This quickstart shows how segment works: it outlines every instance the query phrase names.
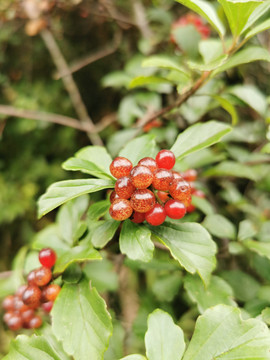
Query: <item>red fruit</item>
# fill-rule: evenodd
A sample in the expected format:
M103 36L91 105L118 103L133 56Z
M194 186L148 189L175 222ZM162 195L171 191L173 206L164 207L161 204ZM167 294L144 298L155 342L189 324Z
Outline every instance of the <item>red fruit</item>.
M35 285L36 277L36 270L33 270L28 274L27 279L28 285Z
M143 131L145 132L149 132L152 128L158 128L162 126L162 122L160 120L156 119L152 121L147 124L143 127Z
M132 216L131 221L138 224L138 223L142 223L145 219L145 213L142 213L134 211Z
M29 322L28 325L30 329L33 329L41 327L42 323L42 319L39 315L35 315Z
M141 213L145 213L153 208L155 204L155 196L152 191L151 191L147 189L139 189L134 192L131 197L130 202L131 205L134 210Z
M124 199L129 199L134 191L135 191L135 187L134 187L130 178L130 177L125 176L118 179L115 184L115 191L119 198Z
M149 211L146 213L146 217L145 217L147 222L152 225L155 226L161 225L165 220L166 218L166 213L163 206L157 203L156 203L154 207Z
M157 194L158 198L164 203L169 199L169 193L162 191L158 191Z
M182 175L178 172L174 171L172 171L173 177L175 179L182 179L183 181L183 179Z
M41 267L37 269L36 268L35 280L35 284L41 287L46 285L51 281L52 277L52 273L50 269L51 268L45 267Z
M3 321L7 324L9 320L14 314L14 312L13 311L9 311L5 313L3 317Z
M31 308L35 308L39 307L40 303L41 295L41 290L35 285L29 285L26 289L22 297L23 302Z
M13 314L9 319L7 322L7 325L12 331L16 331L21 329L23 324L21 316L18 314Z
M155 160L159 168L171 170L169 169L172 169L175 164L175 155L169 150L161 150L157 155Z
M24 327L26 324L27 329L29 327L27 326L30 320L34 317L35 313L33 309L29 309L21 313L21 317L23 321Z
M197 178L197 171L194 169L188 169L190 170L186 170L182 175L183 179L187 181L187 182L191 182L196 180Z
M20 298L21 298L23 294L27 287L26 283L25 285L21 285L16 292L16 293L15 295Z
M146 157L142 159L138 162L138 165L142 165L148 167L151 171L153 174L157 169L158 167L156 162L153 158L149 157Z
M167 215L168 216L173 219L180 219L185 216L186 212L186 208L184 204L178 200L172 199L168 201L167 202L164 207L165 211Z
M15 295L14 302L14 310L21 312L23 312L29 309L29 308L22 300L22 298L20 298L16 296Z
M49 248L43 248L39 253L39 260L42 266L49 268L53 267L56 261L56 254L53 249Z
M50 312L52 309L53 305L53 301L50 301L43 303L41 306L44 312L49 313L50 313Z
M132 168L132 164L127 158L123 157L118 157L114 159L110 165L110 171L113 176L118 179L119 178L124 176L128 176Z
M178 179L174 179L169 187L169 191L172 197L175 199L182 201L190 197L191 191L191 189L188 183L184 180Z
M145 189L151 185L152 184L153 176L152 172L151 171L148 167L141 165L137 165L131 170L130 175L131 180L133 185L138 189Z
M14 295L10 295L8 296L3 300L2 305L3 309L6 311L13 311L14 309L14 297L15 299Z
M169 186L173 179L173 176L171 171L166 169L158 169L154 174L154 176L152 184L154 188L158 190L167 191L169 190Z
M59 285L55 284L51 284L49 285L43 289L42 294L42 300L45 304L46 303L50 301L55 301L61 289L61 288Z
M110 195L110 202L113 203L114 201L115 200L120 198L115 191L112 191Z
M125 220L130 217L133 211L129 200L123 199L116 199L111 205L109 209L109 212L112 218L118 221L122 221Z
M186 209L189 205L190 206L192 199L191 195L189 196L183 200L181 202L185 205Z

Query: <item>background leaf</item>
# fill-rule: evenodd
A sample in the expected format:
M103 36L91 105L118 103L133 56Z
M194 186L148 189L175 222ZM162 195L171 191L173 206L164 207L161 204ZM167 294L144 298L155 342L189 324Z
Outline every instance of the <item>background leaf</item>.
M236 238L236 229L233 223L223 216L218 214L211 214L207 216L206 217L202 224L211 234L221 238L225 238L234 239Z

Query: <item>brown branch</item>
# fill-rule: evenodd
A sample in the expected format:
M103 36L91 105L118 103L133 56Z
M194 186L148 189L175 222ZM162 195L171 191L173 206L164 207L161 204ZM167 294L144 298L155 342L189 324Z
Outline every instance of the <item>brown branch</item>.
M92 128L88 124L84 124L77 120L69 117L57 114L41 112L39 111L20 109L10 106L4 105L0 105L0 114L1 114L13 117L26 118L35 120L39 121L43 121L57 124L70 127L78 130L86 132L90 132Z
M89 138L94 145L104 145L99 135L97 134L94 123L88 113L77 86L71 74L70 74L63 77L63 82L66 89L69 94L71 101L76 112L83 125L89 126L90 131L87 133ZM60 49L52 33L47 29L43 29L40 34L49 52L60 75L70 73L69 67L65 59L62 54Z
M152 33L147 20L146 16L146 12L141 1L139 0L133 0L132 2L134 13L136 24L141 33L142 37L148 39L149 39L152 37Z

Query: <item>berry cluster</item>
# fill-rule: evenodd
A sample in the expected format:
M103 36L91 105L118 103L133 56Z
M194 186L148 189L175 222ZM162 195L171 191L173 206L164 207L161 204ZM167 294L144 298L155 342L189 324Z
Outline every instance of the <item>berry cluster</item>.
M51 283L52 277L52 273L51 269L54 265L56 260L56 254L51 248L44 248L39 253L39 260L42 266L41 267L30 272L27 277L27 284L20 286L15 295L8 295L3 301L2 306L5 311L3 319L6 324L11 330L16 331L22 328L30 329L39 328L42 324L42 319L38 311L39 306L46 313L50 313L54 302L61 289L59 285Z
M112 218L119 221L129 218L136 223L141 223L145 220L150 224L155 226L160 225L164 222L167 216L174 219L180 219L185 216L186 212L190 210L192 189L188 181L194 181L197 176L196 170L190 170L182 174L172 170L175 163L175 156L170 150L161 150L157 155L155 159L148 157L141 159L134 168L132 164L127 158L122 157L118 157L114 159L110 166L111 174L117 179L114 190L110 196L111 205L109 211Z

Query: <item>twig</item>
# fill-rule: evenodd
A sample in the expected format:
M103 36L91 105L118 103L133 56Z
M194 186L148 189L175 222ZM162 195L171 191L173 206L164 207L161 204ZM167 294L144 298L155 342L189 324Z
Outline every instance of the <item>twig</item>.
M134 0L132 1L135 18L136 24L139 29L141 33L143 38L149 39L152 37L152 33L149 27L148 22L146 16L146 12L140 0Z
M66 89L68 92L74 108L77 113L79 118L84 125L89 126L90 131L88 132L88 136L91 141L94 145L104 145L100 137L97 133L93 122L87 111L85 104L84 104L77 86L71 74L70 74L63 77L62 79ZM58 46L52 33L47 29L43 29L40 34L43 40L49 51L57 69L60 75L70 73L69 67Z
M162 250L169 251L169 250L166 246L161 243L155 241L154 243L155 247L161 249Z
M102 131L107 127L113 123L117 121L117 113L114 113L106 115L97 123L96 128L97 132L101 132Z
M57 114L41 112L39 111L20 109L10 106L4 105L0 105L0 114L15 117L25 118L53 123L59 124L65 126L71 127L84 132L89 132L93 129L87 124L84 124L77 120L69 117Z

